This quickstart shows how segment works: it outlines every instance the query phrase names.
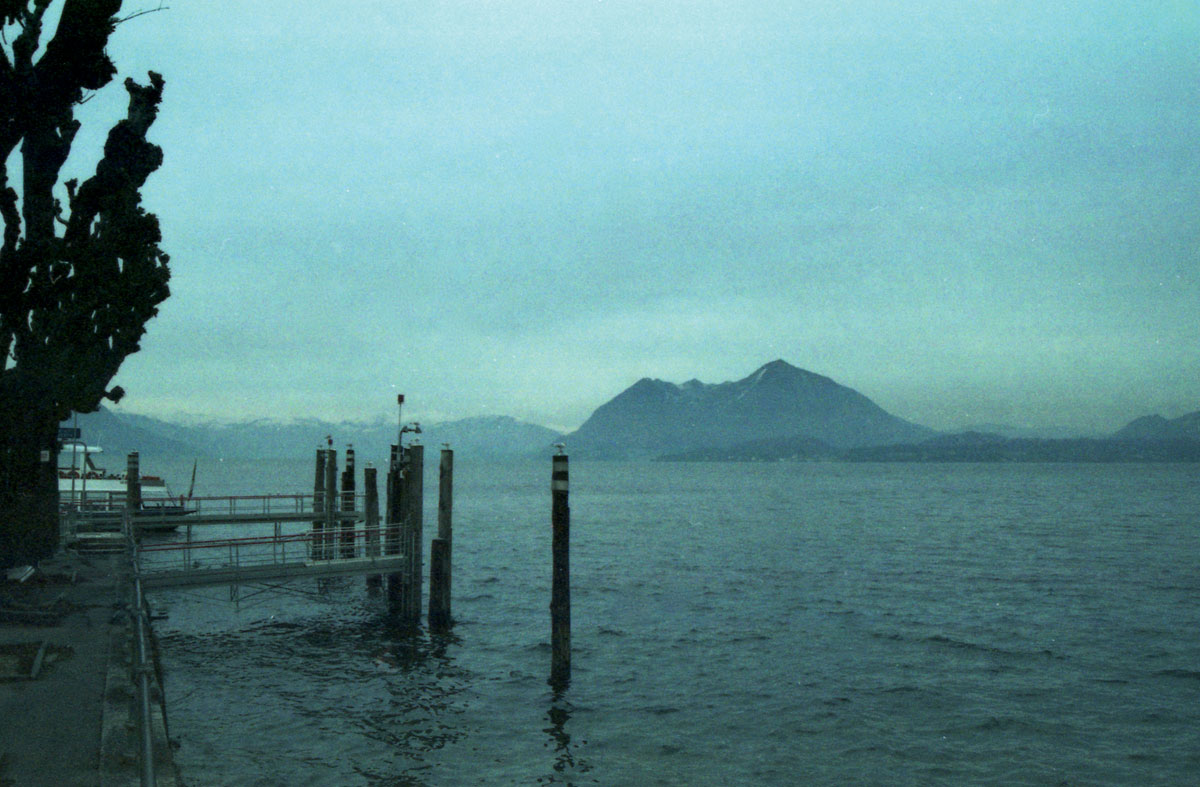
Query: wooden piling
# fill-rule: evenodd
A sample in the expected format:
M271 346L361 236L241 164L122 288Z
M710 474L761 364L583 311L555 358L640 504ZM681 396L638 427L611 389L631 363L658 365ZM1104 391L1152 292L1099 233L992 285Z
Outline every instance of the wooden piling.
M352 446L347 446L345 458L345 468L341 477L341 504L340 509L342 513L354 513L356 508L355 453ZM340 523L340 558L351 559L356 556L356 547L354 533L355 524L353 519L342 519Z
M318 448L316 452L313 503L314 519L312 525L312 559L318 559L323 550L324 513L325 509L325 468L326 454L324 448Z
M432 631L446 631L450 625L450 543L443 538L435 538L431 540L430 559L430 585L428 623Z
M385 554L392 555L400 554L402 545L402 514L404 495L402 453L399 446L394 444L391 449L386 488L387 494L385 509L385 529L384 548ZM401 615L404 595L404 573L387 574L386 593L389 613L395 616Z
M324 535L321 546L319 559L331 559L334 555L334 546L336 535L336 515L338 499L337 450L332 448L326 448L325 471L324 522Z
M405 449L406 467L405 482L406 536L405 541L409 556L406 595L405 614L408 625L415 626L420 624L423 576L423 445L410 445Z
M366 553L368 557L375 558L381 556L380 517L376 468L369 463L363 471L364 483L364 496L366 547ZM367 575L366 585L370 595L378 595L382 586L382 576L379 574Z
M385 554L399 554L399 526L402 518L400 513L402 490L399 480L402 473L400 453L398 446L393 444L391 448L388 470L386 476L386 498L383 516L386 527L386 537Z
M453 451L446 447L441 453L439 469L438 536L431 541L430 560L430 592L428 621L431 629L444 629L449 627L451 620L452 525L451 519L452 505Z
M569 545L569 489L568 456L563 453L553 456L551 485L552 505L551 517L552 531L552 587L550 608L551 616L551 670L549 683L557 689L564 688L570 682L571 662Z
M438 531L438 538L451 542L452 538L453 453L450 448L445 448L441 451L439 469Z

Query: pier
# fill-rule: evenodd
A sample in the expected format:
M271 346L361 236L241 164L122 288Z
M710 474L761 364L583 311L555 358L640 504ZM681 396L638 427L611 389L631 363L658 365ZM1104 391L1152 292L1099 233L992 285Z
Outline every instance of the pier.
M419 630L422 614L423 446L394 446L386 471L386 498L380 501L375 467L361 468L362 485L356 484L354 451L347 450L344 472L338 474L337 453L331 446L317 450L313 493L181 498L179 506L153 508L139 504L137 454L129 456L129 489L123 500L111 499L103 512L63 509L61 526L70 581L107 582L117 604L96 603L84 626L72 625L62 647L44 638L29 670L31 682L42 666L72 648L90 655L84 679L104 683L104 708L46 699L50 707L26 714L34 731L0 748L0 766L9 744L24 752L0 770L0 784L10 772L22 774L20 784L43 772L65 783L84 778L80 756L59 764L36 753L33 741L65 719L78 729L100 728L99 737L85 737L79 753L99 746L101 783L176 784L159 667L152 644L151 613L144 594L157 590L229 585L233 600L243 583L277 587L289 581L352 576L364 576L366 593L383 599L389 616L402 629ZM559 697L570 683L570 609L568 555L567 457L560 452L552 462L553 592L551 602L552 653L550 683ZM451 575L453 452L446 445L440 455L436 535L431 539L429 556L428 625L433 632L451 629ZM0 706L14 714L23 706L22 693L0 692ZM69 591L81 600L95 595L95 588ZM29 696L57 696L35 687Z
M133 538L134 577L146 590L266 582L359 575L365 577L369 591L377 592L387 577L388 612L404 625L419 626L421 614L422 569L423 446L393 444L387 475L385 514L381 520L375 468L363 468L363 493L357 493L354 448L346 449L344 472L338 474L337 451L330 444L317 450L312 494L277 494L179 498L179 505L149 507L142 505L137 452L128 455L127 490L123 495L110 495L102 509L93 504L64 507L61 518L63 543L80 548L113 552L125 550L128 536ZM436 587L439 593L435 617L439 627L449 626L449 554L438 551ZM449 533L449 499L438 502L444 509L439 526ZM449 490L449 469L443 473L441 490ZM400 434L419 431L419 425L401 427ZM219 536L205 537L205 530L222 529ZM453 452L443 451L443 462L449 462ZM163 541L143 537L151 534L162 535Z
M408 564L408 554L380 554L371 546L379 540L381 529L377 523L369 523L364 505L336 511L337 533L336 549L331 537L333 530L311 529L313 494L198 499L197 510L182 517L138 517L136 526L145 529L178 522L185 539L165 542L143 542L138 551L138 570L145 589L198 587L203 585L277 581L296 578L368 575L403 571ZM200 540L193 536L213 525L236 525L239 529L272 530L268 533Z

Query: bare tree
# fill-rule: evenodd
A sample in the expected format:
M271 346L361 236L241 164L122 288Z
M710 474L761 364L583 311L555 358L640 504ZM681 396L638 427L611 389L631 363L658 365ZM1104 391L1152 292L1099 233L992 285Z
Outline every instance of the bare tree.
M117 25L122 0L62 0L53 34L43 45L43 20L55 0L0 0L0 211L4 225L0 263L0 564L34 561L52 553L57 542L57 427L71 411L94 412L105 398L116 402L124 392L109 386L125 357L138 350L145 325L168 295L168 257L159 247L161 236L157 219L141 207L140 189L162 160L162 150L145 139L156 116L163 88L162 76L150 71L147 87L125 79L129 100L127 114L110 131L94 175L83 181L58 182L80 124L74 117L75 106L112 81L116 70L105 49ZM20 144L21 190L10 184L8 166Z

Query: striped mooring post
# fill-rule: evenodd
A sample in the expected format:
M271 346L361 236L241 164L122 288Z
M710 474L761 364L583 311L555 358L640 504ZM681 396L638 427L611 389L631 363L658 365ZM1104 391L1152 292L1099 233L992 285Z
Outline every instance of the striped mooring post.
M569 533L570 525L568 456L562 453L553 456L551 486L552 507L551 512L552 538L552 586L550 607L551 619L551 668L549 684L556 689L564 689L570 680L571 668L571 650L569 546Z
M353 447L348 444L345 454L345 466L341 478L341 500L340 511L344 513L354 513L356 508L355 453ZM355 531L354 519L341 519L340 524L340 557L344 559L351 559L356 556Z

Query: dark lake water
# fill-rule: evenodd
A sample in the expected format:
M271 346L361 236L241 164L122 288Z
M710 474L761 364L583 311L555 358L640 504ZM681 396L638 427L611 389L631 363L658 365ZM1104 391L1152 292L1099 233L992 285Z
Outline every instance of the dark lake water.
M1200 465L961 464L740 464L572 463L573 682L557 697L549 688L550 461L480 464L459 458L455 476L454 613L458 621L449 637L393 631L360 580L293 582L286 590L245 587L234 604L227 588L153 594L165 667L169 717L179 764L192 783L219 785L317 785L600 784L605 785L860 784L1131 785L1200 783ZM309 463L202 465L197 492L304 491L313 476ZM426 535L436 528L436 458L427 457ZM191 463L167 469L169 479L186 479Z

